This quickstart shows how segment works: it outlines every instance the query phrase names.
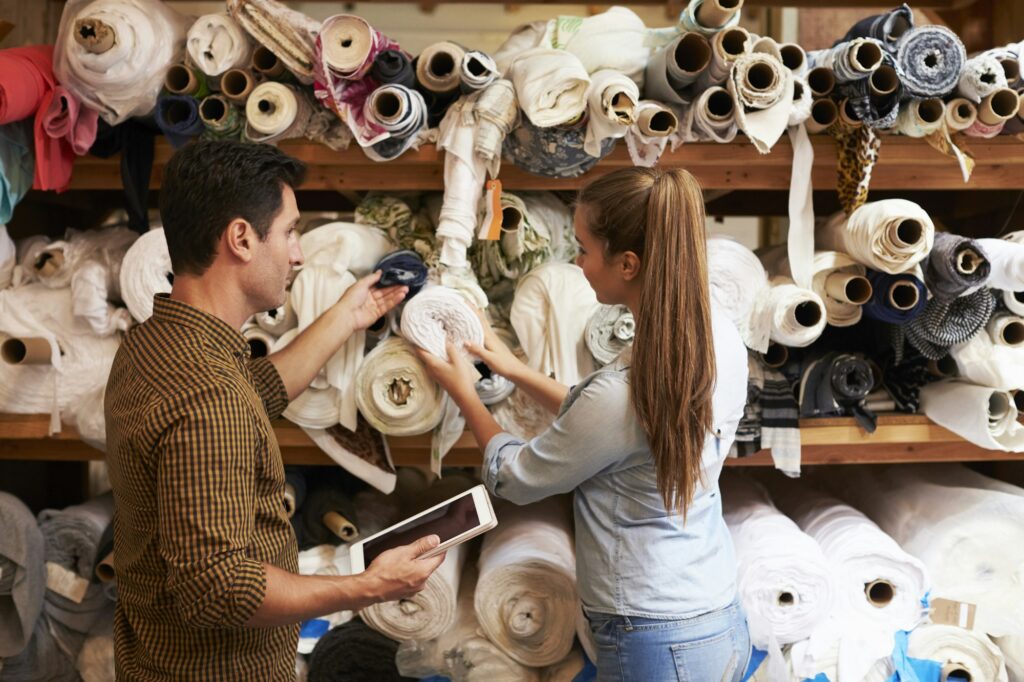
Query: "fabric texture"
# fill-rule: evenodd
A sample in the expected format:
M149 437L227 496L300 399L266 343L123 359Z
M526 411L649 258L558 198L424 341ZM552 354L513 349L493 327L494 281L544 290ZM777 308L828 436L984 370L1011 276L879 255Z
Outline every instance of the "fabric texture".
M401 338L391 337L377 344L363 359L355 379L355 399L360 412L374 428L387 435L415 435L432 430L442 418L443 392L427 373L408 342Z
M373 270L382 272L381 278L378 283L379 287L404 286L408 287L408 292L405 300L409 300L421 290L427 281L428 270L422 259L416 252L408 249L404 249L388 254L374 266Z
M199 103L194 97L186 95L164 95L158 100L154 117L158 125L173 147L180 148L202 133L204 129L204 125L199 115Z
M19 655L28 645L42 611L46 587L45 552L45 541L33 515L21 500L7 492L0 492L0 521L6 530L0 541L0 570L4 571L0 579L0 659L8 659Z
M768 153L786 129L793 101L794 78L792 72L784 66L780 60L769 54L761 52L752 52L736 59L728 80L728 89L736 103L736 120L738 126L748 137L761 154ZM756 66L769 69L773 72L772 86L761 90L750 83L749 72Z
M413 679L399 675L395 663L395 657L398 647L398 643L374 631L361 621L357 619L331 630L320 640L310 656L308 682L397 682Z
M902 199L889 199L861 205L849 217L838 214L816 230L815 241L817 247L847 253L855 260L871 268L892 274L898 274L909 271L926 258L934 243L934 225L928 215L918 204Z
M905 324L902 329L907 341L915 348L929 359L938 360L946 356L950 347L969 340L975 335L981 332L991 317L995 309L995 298L989 289L980 289L973 293L953 299L943 299L932 297L919 314Z
M875 381L870 364L862 354L831 352L804 360L800 388L800 415L804 417L853 416L864 430L870 433L876 429L877 416L865 406L865 400L874 388Z
M10 222L16 206L32 186L35 166L32 144L33 136L31 122L27 120L0 126L0 225Z
M968 441L983 448L1007 452L1024 452L1024 426L1017 421L1018 413L1012 396L1007 392L980 386L954 379L928 384L920 389L921 408L928 418Z
M227 11L249 34L257 43L270 49L300 81L307 84L313 82L315 63L315 39L321 28L320 23L297 11L289 8L276 0L227 0Z
M926 285L933 297L941 299L955 298L985 283L989 279L990 267L983 249L973 240L948 233L942 232L936 234L934 244L925 262L924 273Z
M955 33L946 27L938 25L928 25L906 31L897 42L896 60L903 75L903 85L909 95L919 97L941 97L949 94L956 88L966 61L966 52L963 44Z
M186 47L189 58L207 76L218 76L229 70L248 67L253 49L252 43L242 26L229 15L224 13L201 15L188 30Z
M901 324L914 318L922 311L927 303L928 293L922 278L918 273L911 272L892 275L867 268L866 275L872 287L872 297L862 306L863 314L872 319L891 324ZM910 289L917 293L910 294Z
M477 314L462 295L453 289L441 286L430 286L418 296L404 304L401 319L401 334L410 342L443 359L448 359L446 345L449 341L458 352L466 353L464 346L467 342L482 346L484 339L483 328Z
M152 314L154 296L159 293L170 293L173 273L165 235L162 228L157 228L139 237L128 250L123 258L119 279L121 296L136 322L145 322Z
M612 151L616 140L612 138L606 139L602 144L599 158L587 153L584 148L587 127L585 122L559 127L537 127L524 117L520 126L511 131L505 139L503 150L506 157L520 169L535 175L552 178L576 178L587 172Z

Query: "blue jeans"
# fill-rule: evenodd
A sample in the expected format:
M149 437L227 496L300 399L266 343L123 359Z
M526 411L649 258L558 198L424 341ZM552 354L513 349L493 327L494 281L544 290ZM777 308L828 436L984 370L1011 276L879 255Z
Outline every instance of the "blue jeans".
M597 664L599 682L741 682L752 651L744 612L737 602L725 608L683 620L666 620L594 613L586 614L598 649Z

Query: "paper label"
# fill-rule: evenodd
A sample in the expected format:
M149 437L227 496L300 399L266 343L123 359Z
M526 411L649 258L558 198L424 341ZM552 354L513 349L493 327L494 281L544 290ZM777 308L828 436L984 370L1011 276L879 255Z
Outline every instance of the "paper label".
M931 610L930 614L932 622L938 624L956 626L968 630L973 629L977 606L973 604L940 598L934 598L931 603Z
M46 587L76 604L80 604L88 588L89 582L72 571L52 562L46 562L47 576Z
M486 211L478 233L478 239L491 241L496 240L500 237L502 218L501 202L502 186L501 181L496 179L486 181L484 198L486 203Z

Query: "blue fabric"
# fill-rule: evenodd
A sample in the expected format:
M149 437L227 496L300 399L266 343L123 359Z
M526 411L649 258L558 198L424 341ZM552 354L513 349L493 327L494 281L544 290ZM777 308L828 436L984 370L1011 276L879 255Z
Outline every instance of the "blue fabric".
M33 119L29 118L0 126L0 224L6 224L11 220L15 207L32 186L34 174L33 135Z
M892 660L895 671L886 682L940 682L942 671L942 664L936 661L911 658L908 654L909 631L901 631L895 634L895 642ZM927 594L922 601L927 601Z
M692 618L677 620L656 619L591 613L587 615L598 651L597 667L600 672L602 682L649 682L657 680L719 680L737 682L742 680L752 653L746 618L737 601L726 608Z
M165 95L158 100L155 113L156 123L175 149L182 147L193 138L198 136L204 132L205 127L199 115L198 101L191 96Z
M383 287L401 285L409 287L406 301L418 293L427 282L428 270L421 257L414 250L404 249L384 256L374 267L374 271L381 270L383 275L376 286Z
M924 308L927 302L927 290L923 281L911 274L905 274L893 275L868 269L866 275L872 287L872 295L870 300L863 305L862 310L863 314L872 319L893 324L902 324L916 317ZM888 299L890 289L893 283L904 281L911 283L918 290L918 301L914 307L905 311L897 309L891 306Z
M607 138L601 143L600 157L592 157L583 149L587 128L586 119L572 126L561 126L546 128L536 127L527 116L522 116L520 126L506 136L503 146L503 154L518 167L532 174L553 178L572 178L580 176L589 170L614 149L616 138Z
M329 621L322 619L312 619L301 624L299 638L317 638L321 637L330 629L330 625Z
M597 678L597 669L594 663L590 661L588 657L584 653L584 667L577 675L572 682L595 682Z
M747 682L756 672L767 657L768 653L766 650L761 650L753 646L752 654L742 681Z
M819 673L813 678L807 678L802 682L832 682L825 673Z

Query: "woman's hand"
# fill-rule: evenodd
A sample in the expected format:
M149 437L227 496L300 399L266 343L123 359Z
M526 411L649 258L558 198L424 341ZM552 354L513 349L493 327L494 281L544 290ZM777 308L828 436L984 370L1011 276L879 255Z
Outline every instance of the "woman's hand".
M525 366L522 362L496 334L481 310L475 309L483 327L484 333L484 342L482 346L470 343L466 343L466 348L469 352L478 357L495 373L512 380L517 370Z
M479 374L464 352L461 351L449 340L446 344L447 360L436 356L421 348L415 348L417 355L429 373L446 392L461 406L465 400L476 396L475 384Z

